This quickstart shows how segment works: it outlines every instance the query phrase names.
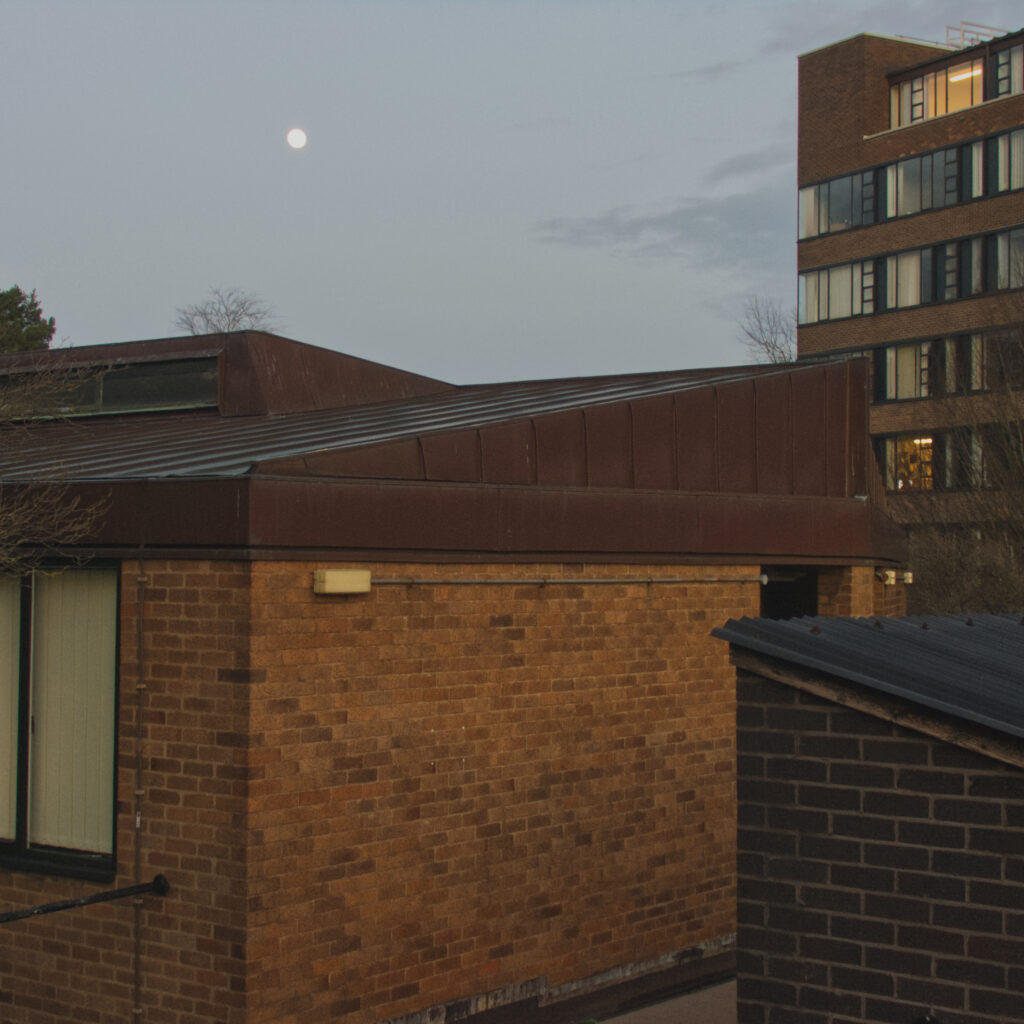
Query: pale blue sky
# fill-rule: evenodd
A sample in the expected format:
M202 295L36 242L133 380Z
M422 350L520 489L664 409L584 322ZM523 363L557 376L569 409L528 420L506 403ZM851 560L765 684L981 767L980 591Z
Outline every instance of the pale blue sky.
M85 344L171 335L176 307L202 300L213 285L259 293L276 311L281 334L461 383L744 362L736 324L745 296L759 292L791 305L795 297L795 203L796 55L862 31L938 40L962 18L1013 30L1024 20L1018 3L982 0L967 8L947 0L871 3L858 0L757 0L255 0L7 0L0 46L5 207L0 258L0 287L34 288L68 344ZM283 137L295 125L310 134L304 151L289 150Z

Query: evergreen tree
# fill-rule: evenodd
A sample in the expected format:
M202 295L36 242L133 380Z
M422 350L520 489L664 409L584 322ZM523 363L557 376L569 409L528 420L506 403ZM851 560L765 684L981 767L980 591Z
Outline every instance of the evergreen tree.
M34 290L28 295L16 285L5 291L0 291L0 353L44 349L48 348L55 330L54 318L45 319Z

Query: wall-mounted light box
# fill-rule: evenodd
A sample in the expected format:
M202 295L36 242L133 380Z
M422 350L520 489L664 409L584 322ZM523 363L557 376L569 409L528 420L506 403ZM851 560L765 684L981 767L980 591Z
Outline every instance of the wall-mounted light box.
M344 570L323 569L314 571L313 580L313 589L315 594L345 594L368 593L371 589L371 572L367 570Z

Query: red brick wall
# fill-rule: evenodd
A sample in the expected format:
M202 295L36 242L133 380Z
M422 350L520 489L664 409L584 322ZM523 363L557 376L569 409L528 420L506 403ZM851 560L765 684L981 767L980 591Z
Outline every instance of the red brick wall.
M728 936L733 932L733 687L727 653L707 635L728 616L758 613L757 583L613 584L376 585L368 596L318 597L311 592L312 564L264 564L253 568L253 665L267 674L252 690L249 991L252 1021L375 1021L545 978L551 987ZM374 576L444 578L756 576L756 568L380 565Z

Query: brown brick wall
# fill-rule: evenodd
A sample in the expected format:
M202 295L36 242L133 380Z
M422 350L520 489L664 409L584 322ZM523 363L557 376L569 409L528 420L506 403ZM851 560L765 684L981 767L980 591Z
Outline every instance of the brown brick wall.
M956 301L900 310L874 315L799 327L799 341L801 356L833 351L858 349L905 340L920 339L977 331L1019 320L1021 304L1020 293L1015 291Z
M802 1024L838 1024L856 1020L903 1024L931 1012L941 1020L963 1024L997 1024L1020 1019L1024 981L1024 772L742 671L739 675L738 737L739 839L739 1024L798 1021Z
M858 36L800 58L799 180L802 185L878 166L911 155L928 152L1024 124L1024 95L1003 97L960 112L892 131L888 130L889 84L887 74L945 53L930 47L872 36ZM984 199L864 228L801 241L798 245L798 267L802 271L885 255L903 250L998 230L1024 221L1020 197L1017 193ZM972 331L1020 320L1018 296L1002 294L799 327L800 355L853 350L894 342Z
M898 617L906 614L907 593L902 578L902 573L897 573L898 581L888 585L879 576L873 567L855 566L851 567L838 567L819 570L818 599L818 614L833 617L852 617L877 616Z
M729 944L735 928L734 693L727 649L708 634L729 617L758 614L757 566L372 565L375 578L496 579L494 584L376 583L368 595L318 597L311 592L314 563L146 562L141 879L166 874L171 893L143 898L140 935L141 1020L167 1024L325 1021L367 1024L462 999L514 1000L517 992L568 988L608 971L627 978L672 953ZM135 910L128 901L81 908L6 926L0 933L0 1019L16 1024L132 1019ZM117 887L134 883L137 564L124 565L122 580ZM5 909L82 896L107 886L7 870L0 875L0 900ZM856 613L876 590L870 569L827 569L837 612ZM622 576L636 583L579 583L571 580ZM648 584L647 577L681 577L700 582Z
M729 935L733 929L733 700L727 653L707 633L730 615L758 613L758 585L749 583L613 584L375 585L370 595L315 598L311 564L261 564L254 569L253 663L267 674L252 690L250 1020L373 1022L544 977L552 987ZM373 574L390 577L756 576L754 566L691 570L639 567L380 565Z
M948 52L899 40L861 35L799 58L799 184L803 185L883 164L907 156L1000 131L1024 123L1024 95L1006 96L959 112L889 131L889 73L913 66L933 56L946 59Z
M163 872L173 886L167 896L146 895L141 916L141 1020L163 1024L243 1020L245 754L248 570L243 564L198 562L149 562L144 566L147 578L145 647L146 675L141 881ZM0 932L0 1019L11 1024L51 1024L55 1021L98 1022L133 1020L134 910L129 900L86 907L4 925ZM7 909L82 897L102 889L134 885L134 835L137 563L126 563L122 573L119 735L118 742L117 875L109 886L38 874L0 870L0 905Z
M799 272L860 260L871 259L906 250L1006 229L1024 224L1024 205L1020 192L1012 192L903 218L898 218L868 227L833 233L801 241L798 245L798 268Z

